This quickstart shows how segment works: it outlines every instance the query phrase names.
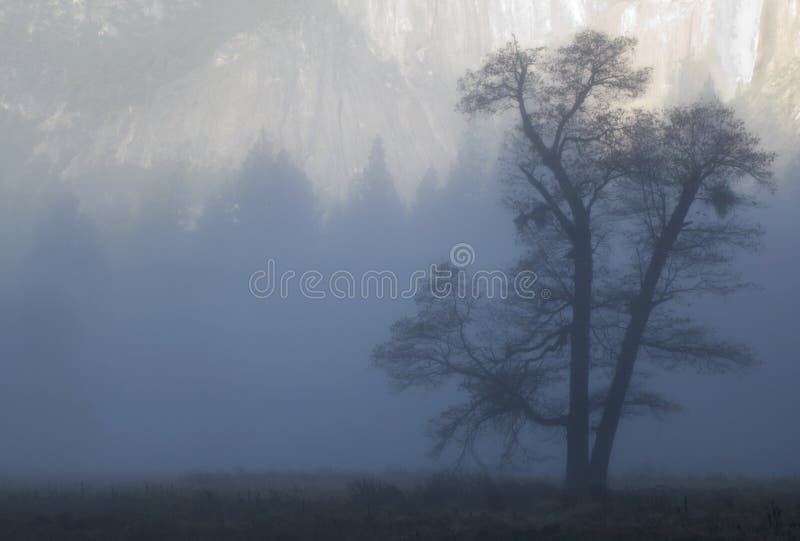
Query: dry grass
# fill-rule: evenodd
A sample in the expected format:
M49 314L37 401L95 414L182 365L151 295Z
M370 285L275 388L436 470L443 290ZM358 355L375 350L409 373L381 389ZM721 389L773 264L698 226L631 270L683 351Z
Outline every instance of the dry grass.
M591 504L576 509L564 507L559 489L551 484L538 481L443 474L426 477L403 476L367 477L336 475L223 475L199 474L161 483L137 481L53 486L9 484L0 489L0 538L18 540L157 540L279 539L284 540L588 540L793 540L800 539L800 481L746 482L702 481L662 484L640 482L616 489L605 504Z

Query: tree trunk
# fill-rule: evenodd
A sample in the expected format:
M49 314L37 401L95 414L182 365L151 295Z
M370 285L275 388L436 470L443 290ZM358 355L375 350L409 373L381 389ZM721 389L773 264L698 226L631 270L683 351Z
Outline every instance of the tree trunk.
M639 351L639 347L649 316L649 304L643 304L636 307L632 311L631 319L626 331L613 380L606 398L605 407L597 432L592 453L589 476L589 490L593 496L603 498L607 491L607 480L612 448L624 404L626 394L632 377L634 364Z
M589 489L593 495L603 497L607 491L607 478L611 454L616 433L622 413L627 392L632 378L634 366L653 306L657 286L671 251L683 228L686 218L700 186L701 177L695 176L686 183L676 206L655 245L638 294L631 307L631 314L620 351L613 379L606 398L603 412L593 447L589 475Z
M569 499L576 501L588 496L589 478L589 372L590 344L592 269L592 256L590 235L587 227L581 235L576 239L575 248L574 284L575 292L571 338L569 417L567 429L567 458L565 484Z

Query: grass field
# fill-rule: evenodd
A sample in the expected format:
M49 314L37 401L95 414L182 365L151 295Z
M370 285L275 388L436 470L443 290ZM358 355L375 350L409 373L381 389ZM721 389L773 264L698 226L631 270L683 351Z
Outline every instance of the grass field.
M379 477L350 476L341 474L195 474L160 482L136 480L95 481L91 483L7 481L0 485L0 538L15 540L306 540L641 540L753 540L757 539L800 540L800 480L753 481L695 480L660 482L646 481L619 483L606 503L567 508L556 485L540 481L443 474L424 476L387 474Z

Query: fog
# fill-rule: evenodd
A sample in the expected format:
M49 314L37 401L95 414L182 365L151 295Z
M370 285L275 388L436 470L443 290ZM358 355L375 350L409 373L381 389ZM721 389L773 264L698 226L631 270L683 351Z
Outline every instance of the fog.
M308 299L295 289L285 298L258 299L249 290L250 275L274 259L279 273L287 269L360 272L389 269L404 277L446 257L452 245L469 240L483 268L502 268L518 251L509 215L500 204L490 168L481 167L480 157L468 156L440 186L423 184L420 202L408 208L392 193L389 177L375 165L365 173L366 195L323 213L302 173L283 157L275 160L254 154L241 174L218 195L191 232L179 225L180 207L172 200L158 201L124 231L109 232L80 211L75 198L53 179L27 178L43 187L33 200L18 198L5 216L7 233L18 231L24 239L4 246L2 301L2 467L7 471L161 472L201 469L430 469L425 422L453 397L440 391L391 392L382 373L369 365L370 348L386 337L391 321L411 311L410 301L399 299ZM625 422L616 467L678 472L772 475L795 473L800 441L793 416L799 404L794 387L799 371L792 352L796 339L794 278L800 269L795 256L798 190L786 181L768 209L759 210L768 233L763 252L740 261L746 278L762 286L736 296L697 305L720 329L753 345L764 364L730 376L673 374L661 383L687 410L656 422L635 419ZM540 472L559 472L558 459L529 466ZM8 222L23 223L30 211L36 213L29 233Z
M286 151L282 139L265 135L241 151L244 161L221 168L205 168L171 157L149 163L113 160L66 168L41 148L56 145L39 118L13 105L0 108L0 472L7 474L60 473L137 474L243 470L423 471L452 466L451 453L433 461L426 422L458 397L456 388L393 390L370 360L371 349L388 338L391 322L414 311L412 300L370 297L311 299L292 284L287 294L260 298L251 291L252 276L274 262L277 272L318 270L326 279L336 272L393 271L405 286L414 271L448 260L452 246L466 242L474 249L476 269L504 269L525 251L516 235L511 211L503 203L500 126L486 121L453 124L452 144L430 135L452 153L443 162L401 167L404 135L379 132L384 123L367 119L356 171L343 166L322 181L312 175L330 162ZM697 300L689 308L722 333L752 346L761 364L726 375L674 371L652 383L682 404L685 410L662 418L625 418L612 464L613 472L784 476L799 475L800 437L795 416L800 409L800 366L797 362L798 242L800 192L791 144L777 168L778 191L750 212L765 227L764 247L757 253L740 255L735 264L752 287L730 296ZM561 477L560 442L545 437L533 448L542 460L510 466L517 471ZM451 118L456 79L442 75L448 86L430 88ZM485 465L496 465L500 445L490 439L481 446ZM75 140L76 152L107 152L94 141ZM173 82L186 69L164 66L158 76ZM99 100L82 103L82 118L107 106ZM286 142L291 149L307 148L310 155L326 143ZM220 36L234 35L247 17L240 14ZM2 103L12 103L16 86L0 87ZM203 42L204 51L191 53L205 60L217 46ZM772 148L784 149L788 142L764 140ZM285 120L290 125L301 112L294 108ZM208 125L220 120L210 115L199 122ZM313 133L299 130L296 138L313 138ZM119 77L110 71L103 85Z
M473 241L483 263L497 262L513 248L513 229L480 172L480 163L463 167L477 172L445 187L428 184L425 203L409 209L398 199L378 156L364 174L364 196L323 212L303 174L284 158L256 152L230 187L220 192L190 231L180 224L179 184L163 190L172 197L159 200L123 230L109 231L81 212L74 197L52 180L24 179L46 185L33 203L38 214L26 241L7 244L3 296L3 388L4 468L11 469L131 471L248 468L339 468L428 467L424 423L442 397L391 395L382 375L370 367L369 351L387 333L391 320L409 310L408 301L385 299L307 299L295 288L284 298L258 299L249 292L250 275L275 260L278 272L316 270L328 275L338 269L354 273L390 269L405 278L448 255L450 246L464 237ZM31 210L19 206L9 212L22 217Z

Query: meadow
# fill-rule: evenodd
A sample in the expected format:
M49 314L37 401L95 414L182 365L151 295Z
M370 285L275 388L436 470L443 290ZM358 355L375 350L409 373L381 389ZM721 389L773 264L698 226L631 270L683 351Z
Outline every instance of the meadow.
M544 480L444 473L425 475L393 473L377 476L330 473L313 474L197 473L168 479L152 480L125 478L83 481L4 480L0 488L0 538L18 540L375 540L661 540L800 540L800 479L754 481L718 478L653 480L639 478L618 480L607 501L567 507L557 484Z

